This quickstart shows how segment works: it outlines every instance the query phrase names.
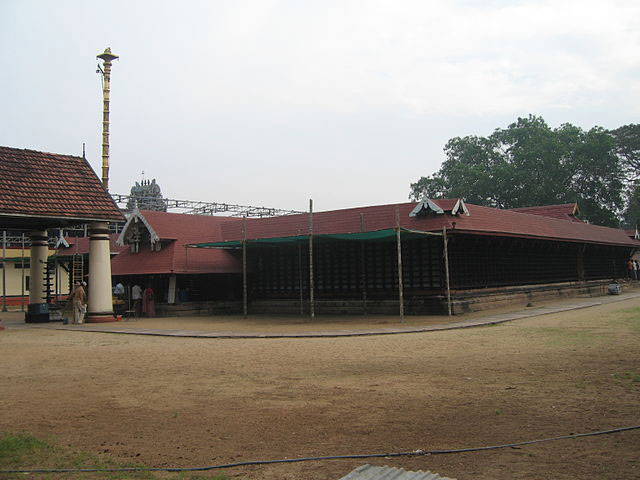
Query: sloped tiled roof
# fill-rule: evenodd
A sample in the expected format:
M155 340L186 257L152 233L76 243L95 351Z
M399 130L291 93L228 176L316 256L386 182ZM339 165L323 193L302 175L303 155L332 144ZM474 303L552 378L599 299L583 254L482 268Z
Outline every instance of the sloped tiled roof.
M631 239L621 230L578 222L571 222L554 218L486 207L466 203L470 215L431 214L424 216L409 217L409 213L417 206L416 202L355 208L315 213L313 215L313 234L329 234L366 232L396 227L396 210L399 215L399 223L402 228L423 231L441 231L444 226L450 231L478 234L532 238L540 239L640 247L640 242ZM299 214L287 216L259 219L247 219L246 232L247 239L282 237L309 234L309 214ZM241 240L242 236L241 224L225 222L222 226L222 236L224 241ZM453 200L432 200L446 210L451 207Z
M568 203L570 204L549 205L543 206L523 207L510 209L511 211L543 216L565 220L580 222L576 215L579 211L577 203Z
M214 249L187 249L186 244L202 241L221 241L220 225L225 222L238 223L240 219L228 217L221 217L149 211L133 212L155 231L160 240L165 240L160 251L151 251L148 245L144 246L139 253L132 253L128 247L112 259L112 275L154 274L172 273L183 274L218 273L238 273L242 271L240 262L227 251ZM126 234L128 223L122 235Z
M11 218L32 219L41 219L39 223L51 226L65 225L90 221L120 221L124 219L119 209L105 189L85 158L7 147L0 147L0 214L3 224L12 224Z

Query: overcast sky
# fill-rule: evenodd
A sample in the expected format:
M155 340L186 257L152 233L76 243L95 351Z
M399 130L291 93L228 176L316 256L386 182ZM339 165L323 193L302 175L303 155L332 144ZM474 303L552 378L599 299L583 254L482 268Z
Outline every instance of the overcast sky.
M611 128L640 121L640 0L429 1L425 0L362 1L336 0L122 1L0 0L0 145L81 156L83 141L93 169L100 174L102 94L96 56L109 46L120 58L112 67L110 192L125 193L143 176L156 179L166 197L305 210L311 197L317 210L407 201L410 183L435 172L444 159L443 146L452 136L487 135L530 113L541 116L554 128L567 121L587 129L596 125Z

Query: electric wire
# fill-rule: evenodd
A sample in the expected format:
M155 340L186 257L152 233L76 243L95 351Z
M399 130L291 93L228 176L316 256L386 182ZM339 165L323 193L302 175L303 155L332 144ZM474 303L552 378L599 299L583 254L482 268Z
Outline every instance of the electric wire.
M175 472L191 472L240 467L304 462L313 461L378 458L384 458L422 456L466 453L518 447L539 443L618 433L633 430L640 429L640 425L636 425L600 431L574 434L548 438L524 441L498 445L440 450L419 450L405 452L360 454L308 457L248 461L199 467L132 467L110 468L86 468L64 469L30 469L0 470L0 474L24 474L31 473L35 474L56 473L90 473L137 472L152 472L156 471Z

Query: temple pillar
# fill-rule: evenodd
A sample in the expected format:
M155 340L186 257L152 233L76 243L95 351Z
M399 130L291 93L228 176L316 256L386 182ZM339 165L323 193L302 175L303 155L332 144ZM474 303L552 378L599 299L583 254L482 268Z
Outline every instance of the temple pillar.
M48 238L46 230L38 231L31 231L30 266L29 295L29 302L28 309L25 315L25 322L30 323L49 322L49 312L48 305L45 300L46 295L44 282L46 264L48 255Z
M111 277L111 266L108 222L95 222L90 225L89 260L89 276L88 309L86 322L91 323L99 323L116 321L113 312Z

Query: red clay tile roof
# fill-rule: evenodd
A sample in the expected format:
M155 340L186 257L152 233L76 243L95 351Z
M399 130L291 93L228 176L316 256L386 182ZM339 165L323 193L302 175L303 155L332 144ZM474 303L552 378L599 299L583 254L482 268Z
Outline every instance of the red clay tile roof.
M512 211L523 213L538 215L572 221L581 222L575 215L578 213L578 207L576 203L568 203L570 204L549 205L543 206L525 207L509 209Z
M413 202L313 213L314 234L356 233L363 231L373 231L396 227L396 209L399 213L401 228L423 231L441 231L444 225L450 231L474 234L523 237L540 239L640 247L640 242L631 239L621 230L578 222L573 222L542 216L467 204L470 215L430 214L425 216L410 217L409 214L418 203ZM246 239L282 237L309 234L309 214L299 214L280 217L257 219L247 219L246 228ZM235 222L222 224L222 236L224 241L242 240L241 225ZM449 207L451 200L433 200L442 207ZM201 239L198 243L204 243Z
M67 155L62 155L8 147L0 147L0 218L17 217L45 218L51 220L51 226L56 226L57 219L66 224L93 221L124 221L123 216L111 197L104 189L100 181L85 158Z
M207 242L221 241L220 225L227 222L238 223L240 219L235 218L160 212L156 211L140 211L139 213L158 235L163 242L161 250L156 252L150 250L148 244L142 247L140 253L132 253L128 247L112 259L112 275L157 274L175 273L180 274L221 273L238 273L242 272L241 263L227 251L214 249L187 249L186 244L202 241Z
M459 199L455 198L453 199L432 199L432 201L442 208L445 211L451 211L454 207L455 206Z

